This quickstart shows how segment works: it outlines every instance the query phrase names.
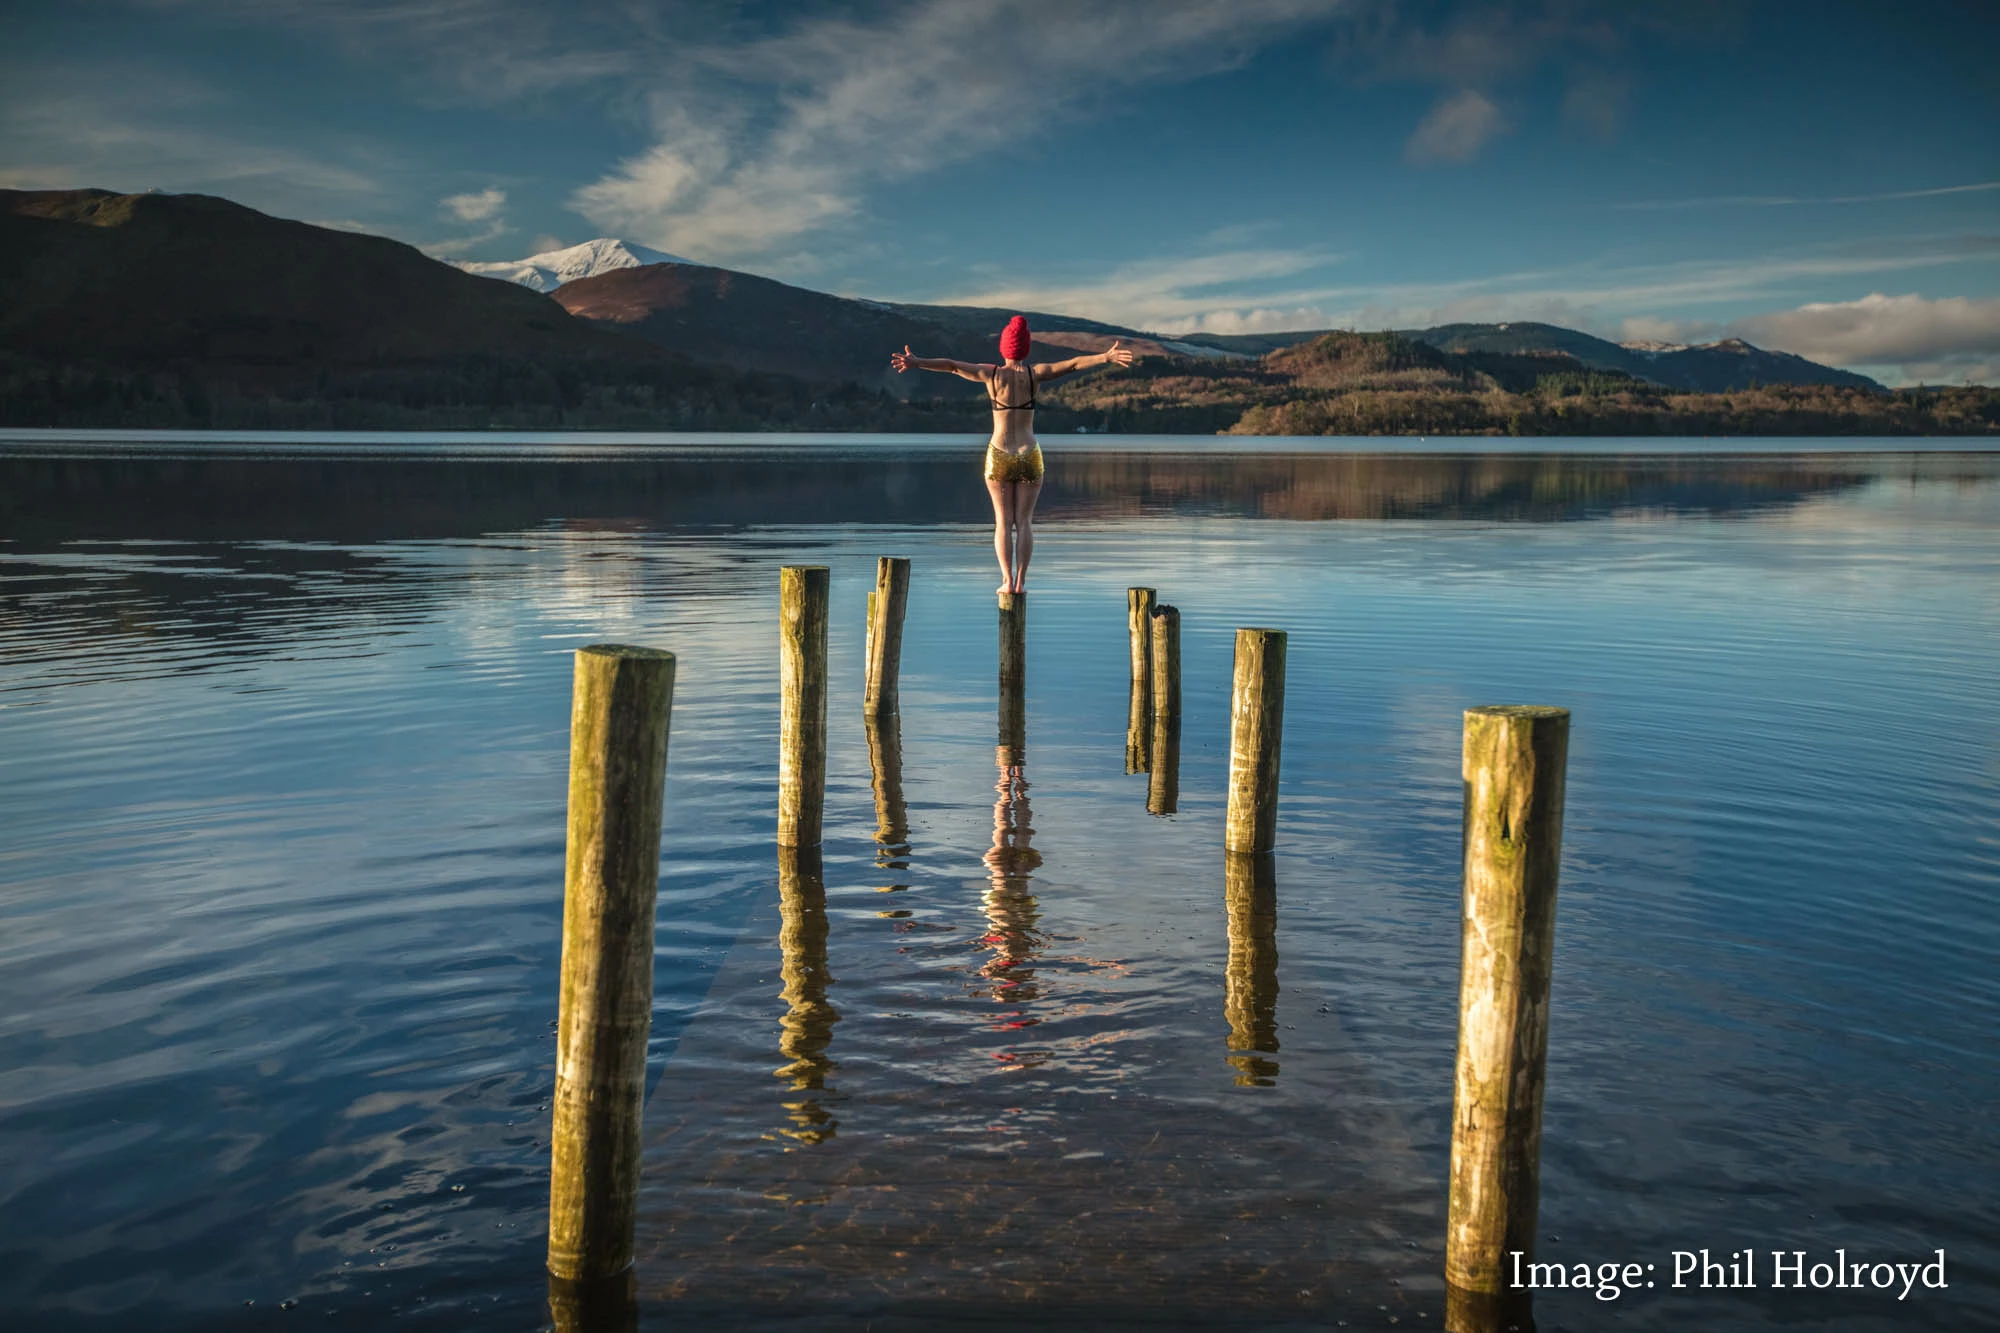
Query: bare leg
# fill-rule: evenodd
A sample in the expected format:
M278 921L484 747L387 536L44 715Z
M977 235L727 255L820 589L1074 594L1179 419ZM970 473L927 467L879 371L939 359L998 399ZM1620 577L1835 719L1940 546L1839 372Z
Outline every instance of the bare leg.
M1041 481L1020 483L1012 487L1013 494L1008 497L1015 530L1015 551L1013 591L1024 592L1026 575L1033 548L1033 514L1042 486Z
M1011 592L1015 580L1012 545L1012 500L1008 493L1009 484L987 479L986 485L994 507L995 527L995 554L1001 570L1003 581L996 592Z

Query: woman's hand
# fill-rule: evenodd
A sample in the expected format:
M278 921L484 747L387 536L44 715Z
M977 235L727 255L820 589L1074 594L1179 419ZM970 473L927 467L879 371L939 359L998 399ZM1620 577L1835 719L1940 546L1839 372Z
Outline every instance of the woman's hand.
M901 373L916 366L919 359L912 354L907 344L900 353L892 353L890 359L891 366L896 372Z
M1121 366L1129 366L1134 360L1134 353L1128 349L1124 349L1119 340L1114 340L1113 344L1103 355L1105 363Z

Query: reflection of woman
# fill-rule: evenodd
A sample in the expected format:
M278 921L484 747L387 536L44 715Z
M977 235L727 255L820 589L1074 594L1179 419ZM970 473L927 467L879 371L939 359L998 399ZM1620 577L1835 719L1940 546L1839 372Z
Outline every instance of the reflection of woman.
M1036 900L1029 891L1031 873L1041 865L1042 857L1033 847L1026 778L1014 752L1003 745L996 753L998 772L992 846L983 859L990 872L991 889L984 895L990 930L983 942L995 952L982 971L994 984L993 998L1008 1001L1026 1001L1036 998L1030 963L1037 943L1034 927L1038 917Z
M891 366L900 373L912 368L953 374L985 385L993 408L993 428L985 459L984 476L994 506L996 554L1003 578L999 593L1022 592L1033 547L1032 518L1044 474L1042 454L1032 428L1037 386L1084 369L1107 364L1130 365L1134 355L1116 342L1105 352L1054 363L1026 364L1031 344L1026 319L1018 314L1010 320L1000 338L1001 365L912 356L908 347L891 356Z

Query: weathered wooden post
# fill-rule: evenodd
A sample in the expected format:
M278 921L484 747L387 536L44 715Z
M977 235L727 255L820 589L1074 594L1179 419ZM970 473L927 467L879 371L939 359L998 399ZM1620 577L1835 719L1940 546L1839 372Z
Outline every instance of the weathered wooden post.
M1149 618L1153 722L1147 811L1158 816L1177 812L1181 690L1180 671L1180 618L1177 608L1164 604L1156 606Z
M672 653L620 645L592 645L575 653L564 904L547 1267L556 1280L589 1282L617 1276L632 1264L647 1042L653 996L654 926L667 750L675 663Z
M1126 760L1126 773L1131 774L1148 772L1150 763L1151 701L1151 616L1157 600L1156 590L1132 586L1128 591L1128 635L1131 665Z
M783 846L817 846L821 840L825 777L827 678L827 639L830 575L826 566L793 566L781 568L781 716L777 845Z
M1477 1333L1527 1319L1527 1294L1510 1286L1510 1254L1521 1251L1524 1264L1533 1257L1553 935L1562 829L1569 713L1553 707L1501 706L1468 709L1464 715L1462 964L1446 1258L1448 1328Z
M1015 753L1017 763L1025 745L1025 694L1027 593L998 594L999 656L998 686L999 700L999 744Z
M1225 846L1230 852L1267 853L1274 848L1283 717L1287 638L1284 631L1246 627L1237 631L1232 696L1232 727Z
M1274 1084L1280 1064L1267 1056L1279 1050L1276 1010L1278 996L1274 857L1268 854L1225 853L1228 955L1225 979L1225 1015L1230 1028L1228 1048L1237 1086L1268 1086Z
M864 715L871 716L898 709L900 657L910 572L910 560L898 557L879 557L876 586L869 599L870 619L867 641L867 666L864 699Z
M779 1050L788 1062L775 1072L799 1098L784 1103L791 1126L779 1132L803 1143L818 1143L834 1137L838 1122L813 1094L822 1093L834 1064L827 1054L834 1025L841 1019L826 993L833 981L828 964L829 921L827 916L821 854L817 847L778 847L781 924L780 933L782 993L788 1007L780 1022Z

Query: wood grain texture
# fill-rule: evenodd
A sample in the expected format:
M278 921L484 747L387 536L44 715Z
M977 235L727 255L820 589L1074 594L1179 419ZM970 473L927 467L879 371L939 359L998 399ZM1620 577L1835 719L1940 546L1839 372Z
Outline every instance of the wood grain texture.
M1265 853L1274 849L1281 751L1287 648L1287 635L1281 630L1245 628L1237 630L1231 708L1232 723L1225 842L1230 852Z
M675 662L672 653L619 645L593 645L575 654L556 1081L553 1112L548 1268L555 1277L578 1280L608 1277L632 1265L647 1040L653 997L653 946L664 788Z
M1507 1292L1507 1254L1533 1256L1552 950L1563 817L1569 713L1559 708L1512 706L1468 709L1464 715L1462 968L1447 1231L1446 1282L1464 1292L1497 1296ZM1490 1303L1460 1302L1468 1311Z
M1025 750L1026 716L1025 702L1027 593L1003 593L998 595L999 666L998 675L999 712L998 743L1015 757L1009 762L1020 763Z
M871 716L898 709L900 658L910 575L910 560L899 557L879 557L875 585L869 600L870 617L866 648L868 662L864 694L864 714Z
M783 566L780 585L781 665L779 800L777 843L782 846L816 846L821 841L825 778L827 686L827 641L830 577L826 566Z
M1155 816L1177 813L1178 789L1178 766L1181 728L1180 617L1177 607L1158 604L1149 618L1153 721L1147 809Z
M1125 771L1129 774L1149 772L1152 721L1151 616L1158 599L1153 588L1128 587L1128 635L1130 654L1130 681Z

